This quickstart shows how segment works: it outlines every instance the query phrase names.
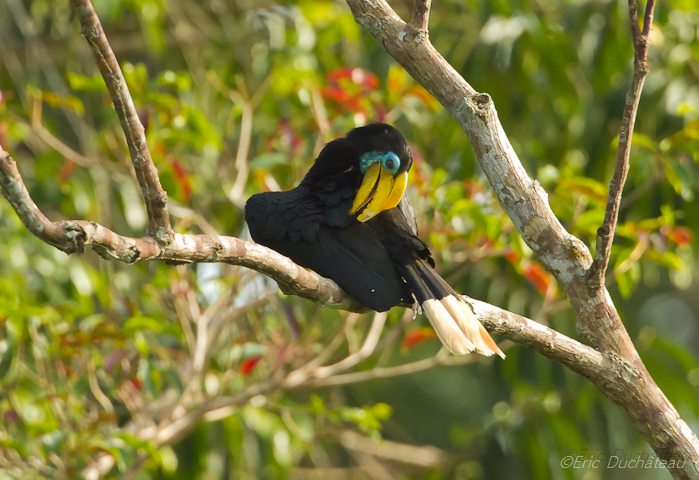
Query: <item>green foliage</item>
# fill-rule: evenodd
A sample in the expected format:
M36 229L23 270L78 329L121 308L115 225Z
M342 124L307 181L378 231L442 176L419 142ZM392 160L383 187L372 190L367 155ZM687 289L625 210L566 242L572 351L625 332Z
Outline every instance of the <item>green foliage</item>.
M5 201L0 207L0 467L18 478L77 478L98 454L108 451L116 460L111 477L127 472L141 455L149 458L136 478L318 478L337 466L349 478L368 478L366 455L341 443L342 433L351 429L376 441L435 446L449 453L449 461L429 468L369 455L395 478L621 478L617 470L562 469L559 462L570 450L638 453L648 448L627 418L584 379L524 348L509 348L505 362L481 359L474 363L344 386L270 391L205 417L187 436L162 449L122 428L168 398L238 395L306 362L339 335L347 340L328 361L337 361L358 348L368 327L366 316L342 331L347 315L279 294L274 283L249 270L227 266L126 265L105 261L93 253L69 257L31 237ZM475 160L467 139L452 118L363 32L343 3L323 0L284 2L107 1L94 2L128 83L171 206L176 231L246 236L242 207L247 196L263 190L291 188L301 180L323 142L371 120L395 123L412 143L415 159L408 192L417 212L422 236L431 245L441 273L459 291L527 316L576 338L575 320L567 301L508 220ZM604 214L607 186L614 166L619 123L633 64L626 2L434 1L430 26L431 42L476 89L491 94L510 139L528 170L550 194L550 204L566 228L592 248ZM692 1L673 1L657 6L648 76L639 112L630 169L608 277L609 291L650 372L691 426L699 420L698 314L699 206L699 88L697 82L699 15ZM142 236L147 220L118 120L68 2L9 0L0 4L0 143L15 157L36 204L50 219L86 218L129 236ZM196 341L196 317L224 294L234 299L201 377L190 383L186 369ZM395 332L375 355L353 369L359 372L433 357L440 344L428 336L397 349L405 326L398 308L388 320ZM250 169L237 189L239 155ZM642 471L637 478L667 478L667 471ZM405 19L409 4L393 3Z

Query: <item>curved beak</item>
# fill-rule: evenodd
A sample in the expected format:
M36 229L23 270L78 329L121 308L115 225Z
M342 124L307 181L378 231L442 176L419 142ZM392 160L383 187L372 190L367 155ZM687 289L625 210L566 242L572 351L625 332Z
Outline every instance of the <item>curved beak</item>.
M357 219L361 222L365 222L381 212L388 209L396 207L400 201L405 191L407 185L408 175L406 171L396 176L377 162L370 166L365 175L359 190L354 200L350 213L353 215L358 214Z

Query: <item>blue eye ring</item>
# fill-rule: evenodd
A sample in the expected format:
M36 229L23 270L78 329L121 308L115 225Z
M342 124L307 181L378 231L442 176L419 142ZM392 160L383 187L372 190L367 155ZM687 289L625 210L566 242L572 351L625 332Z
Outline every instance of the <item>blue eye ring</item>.
M389 152L382 157L382 165L388 170L395 174L400 167L401 164L400 159L395 153Z
M360 159L360 173L365 174L369 167L375 163L380 162L383 166L385 168L395 174L400 167L401 164L400 159L393 151L382 155L377 152L370 152L363 155Z

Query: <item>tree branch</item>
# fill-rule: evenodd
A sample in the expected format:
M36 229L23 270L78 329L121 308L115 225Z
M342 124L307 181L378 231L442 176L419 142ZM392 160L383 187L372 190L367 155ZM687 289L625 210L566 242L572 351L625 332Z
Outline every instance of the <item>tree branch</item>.
M429 15L432 0L414 0L414 9L411 24L416 30L423 31L426 35L428 31Z
M106 84L124 132L133 164L143 195L149 220L147 235L155 238L160 245L167 245L172 239L173 235L167 205L167 195L160 183L157 169L153 162L148 148L143 125L138 116L121 69L109 44L90 0L71 0L76 9L82 27L81 32L91 48L97 65Z
M133 263L140 261L162 260L174 263L225 263L247 267L264 274L277 281L284 293L300 296L315 302L322 306L357 312L367 311L364 307L347 296L334 282L296 264L286 257L264 246L230 236L175 234L171 243L163 247L151 237L135 238L122 236L94 222L85 220L50 221L34 203L18 171L14 159L0 147L0 189L26 227L38 238L66 253L84 253L89 245L105 259ZM601 360L598 352L543 325L484 302L469 299L482 322L491 330L515 342L540 352L585 376L594 376ZM378 340L385 318L382 313L378 315L359 356L360 360L372 352ZM342 364L343 370L356 363ZM328 375L337 373L336 365L332 371Z
M672 462L671 473L678 478L699 478L699 441L655 383L643 364L621 320L608 292L603 285L591 287L585 276L592 262L590 252L582 242L565 230L550 208L547 195L538 183L528 176L505 134L489 95L476 92L431 45L428 35L400 19L385 0L347 0L355 18L413 78L431 93L453 116L467 134L479 162L502 206L525 241L566 292L578 319L578 331L613 366L608 375L587 376L598 389L623 409L661 459ZM572 370L579 361L574 354L553 359L567 364ZM647 7L644 32L650 33L650 13ZM531 330L536 325L525 325Z
M333 282L301 267L278 253L261 245L228 236L174 234L170 244L162 245L152 237L136 238L121 236L101 225L87 220L50 221L38 208L31 198L18 171L15 161L0 146L0 185L3 194L13 207L23 223L38 238L68 254L84 252L89 245L105 259L134 263L138 261L163 260L175 263L218 262L244 266L260 272L276 280L285 293L297 295L315 301L322 306L354 311L363 311L367 309L351 299Z
M585 277L592 288L598 288L603 285L610 258L613 241L618 218L623 189L629 169L629 161L636 116L645 79L649 71L647 61L655 0L649 0L646 7L643 31L639 28L637 12L638 8L636 0L629 0L629 13L634 49L634 70L632 84L627 94L620 129L615 170L610 185L604 221L597 233L595 257Z

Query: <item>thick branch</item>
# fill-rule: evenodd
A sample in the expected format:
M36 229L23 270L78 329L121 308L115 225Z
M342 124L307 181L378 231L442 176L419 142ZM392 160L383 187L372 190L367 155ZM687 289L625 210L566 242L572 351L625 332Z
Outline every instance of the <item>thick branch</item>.
M627 94L620 129L615 171L610 185L604 221L597 234L595 257L586 275L591 287L598 288L602 286L610 258L615 231L617 224L622 193L628 172L631 146L637 112L644 83L649 70L647 61L655 0L647 2L643 32L638 25L637 11L638 7L635 0L629 0L629 13L634 49L634 70L632 84Z
M609 398L623 409L661 458L668 461L680 458L686 461L670 470L678 478L699 477L699 441L648 373L621 321L607 290L602 287L590 288L585 276L593 260L587 247L563 228L549 206L547 195L538 183L529 178L502 128L490 97L476 92L432 46L426 34L401 20L384 0L347 0L357 22L365 28L409 74L433 95L457 120L469 138L477 158L501 204L526 242L567 293L578 319L578 331L607 359L615 364L613 371L621 373L612 381L587 377Z
M82 28L81 32L87 41L93 52L95 60L106 84L124 132L134 167L144 198L149 220L147 235L156 238L159 243L165 245L171 241L173 233L170 222L167 204L167 195L161 186L157 170L152 160L147 144L143 126L138 116L120 67L103 31L101 24L89 0L72 0L77 12Z
M332 281L299 266L286 257L261 245L228 236L174 234L172 243L164 247L150 237L136 238L121 236L101 225L85 220L75 220L52 222L35 205L18 171L15 161L0 146L0 185L3 194L13 207L23 223L38 238L69 254L85 252L87 246L92 246L103 258L131 263L152 260L163 260L175 263L218 262L244 266L262 273L276 280L285 293L301 296L324 306L352 311L363 311L367 309L352 300ZM487 327L509 339L547 355L585 376L593 376L601 361L600 354L591 348L537 323L483 302L470 300L477 309L476 313ZM381 329L377 326L368 349L372 351ZM579 366L574 365L577 358Z

